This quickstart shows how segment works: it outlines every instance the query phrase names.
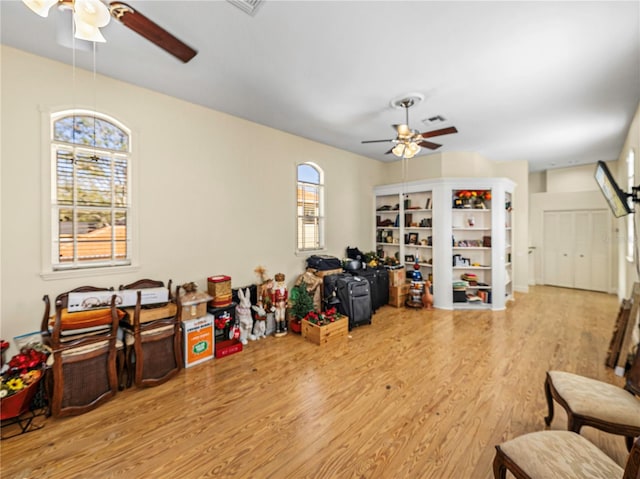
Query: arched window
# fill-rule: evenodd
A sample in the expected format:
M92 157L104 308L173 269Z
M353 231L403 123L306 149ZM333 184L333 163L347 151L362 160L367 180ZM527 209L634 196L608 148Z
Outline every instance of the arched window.
M65 270L85 268L127 265L131 263L130 192L130 163L131 141L130 131L114 119L94 112L79 110L59 112L51 115L52 187L52 243L51 266L53 270Z
M324 249L324 195L323 172L319 167L311 163L302 163L297 166L297 251L309 251Z

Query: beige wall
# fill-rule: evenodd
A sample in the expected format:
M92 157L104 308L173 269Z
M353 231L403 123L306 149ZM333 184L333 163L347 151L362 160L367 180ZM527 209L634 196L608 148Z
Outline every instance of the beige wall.
M549 170L546 173L546 192L552 193L559 192L566 192L592 191L597 189L597 185L594 180L595 164L588 164L579 166Z
M372 186L381 183L383 167L381 163L99 75L94 86L90 72L77 70L75 91L71 89L71 67L2 46L1 165L1 337L8 338L38 330L43 310L42 295L54 295L81 285L116 286L145 277L182 282L195 281L205 289L207 275L230 274L236 287L256 282L255 267L262 264L270 275L283 271L291 283L304 269L304 257L295 255L295 164L311 160L324 170L326 183L327 253L341 258L347 245L373 250ZM41 131L41 111L73 107L94 108L111 115L134 130L134 200L137 207L138 268L124 273L103 271L62 279L42 279L42 233L47 229L48 211L42 208L41 185L43 174Z
M635 174L635 184L640 186L640 102L631 125L624 144L618 159L618 172L617 179L622 189L626 191L626 180L626 160L630 150L634 150L635 162L634 168ZM627 261L625 252L621 251L618 258L619 272L619 277L618 294L620 298L629 297L634 283L640 280L638 273L638 258L633 262ZM640 213L635 213L634 218L636 231L640 231ZM640 204L635 204L636 211L640 211ZM638 248L637 239L636 241L636 248Z

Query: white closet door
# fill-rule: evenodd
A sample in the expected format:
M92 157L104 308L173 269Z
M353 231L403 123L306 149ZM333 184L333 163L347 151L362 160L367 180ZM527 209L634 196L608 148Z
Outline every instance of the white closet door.
M592 267L591 258L592 260L591 245L592 238L591 231L591 212L587 211L583 212L574 212L574 238L573 240L575 247L573 251L575 268L574 273L574 287L580 289L592 289Z
M591 287L587 289L605 292L609 292L610 273L612 264L611 247L611 215L609 211L593 211L591 214Z
M581 289L607 292L609 288L610 267L611 263L610 243L609 212L604 210L588 211L548 212L544 213L544 284Z
M573 287L574 281L574 270L572 250L573 235L573 217L571 212L545 212L544 229L544 262L545 284L567 287Z

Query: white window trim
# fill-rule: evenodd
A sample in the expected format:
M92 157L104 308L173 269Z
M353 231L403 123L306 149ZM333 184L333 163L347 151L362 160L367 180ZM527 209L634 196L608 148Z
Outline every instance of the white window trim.
M308 161L304 161L295 164L295 177L296 187L294 191L295 197L295 237L294 241L295 247L295 256L307 257L319 253L326 252L326 236L325 231L326 227L325 204L325 174L323 169L316 163ZM319 220L319 248L311 249L302 249L298 248L298 200L297 196L298 184L298 168L303 165L309 165L318 171L319 175Z
M130 208L128 215L128 228L130 228L130 264L120 266L98 267L94 266L76 269L53 269L53 254L52 247L53 241L52 208L55 192L55 180L52 175L52 115L68 111L93 114L93 110L86 108L64 106L58 108L40 107L41 159L41 206L40 210L41 222L41 266L40 277L44 280L57 280L107 275L124 274L140 270L138 249L139 241L139 232L137 216L138 206L137 192L139 191L138 178L138 162L134 161L139 147L140 138L137 132L131 128L126 128L130 133L131 150L129 154L129 188L131 197ZM108 116L117 126L124 125L107 112L102 111L99 116ZM131 141L134 136L137 141Z
M626 243L625 241L626 258L629 263L634 263L635 233L635 214L629 214L626 218ZM627 192L632 194L632 187L634 186L636 174L635 167L635 151L630 147L625 160L625 177L627 185ZM629 173L630 165L633 169L633 179ZM635 204L631 206L634 208Z

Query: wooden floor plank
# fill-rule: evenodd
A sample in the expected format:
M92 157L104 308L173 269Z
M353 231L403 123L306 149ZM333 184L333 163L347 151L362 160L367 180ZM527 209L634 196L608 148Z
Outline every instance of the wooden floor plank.
M547 369L562 369L620 385L623 381L603 365L620 303L613 295L548 287L532 287L530 294L519 294L506 311L435 311L383 308L374 316L373 325L354 329L345 343L318 347L295 335L252 342L239 354L197 365L160 387L126 390L98 409L77 417L46 420L44 429L1 442L1 478L243 478L490 478L495 444L524 433L543 429L546 412L543 384ZM626 458L624 439L587 428L582 433L622 466ZM567 417L559 407L550 429L565 429Z

